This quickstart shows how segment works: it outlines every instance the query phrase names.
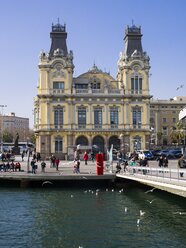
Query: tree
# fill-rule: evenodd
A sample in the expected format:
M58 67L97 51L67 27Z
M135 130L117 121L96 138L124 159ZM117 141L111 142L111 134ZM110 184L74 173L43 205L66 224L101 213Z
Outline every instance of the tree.
M3 133L3 142L12 143L13 141L13 135L9 132L5 130Z
M170 135L172 142L173 143L177 143L179 146L182 142L182 139L183 141L185 134L184 136L185 130L184 131L183 126L181 122L178 122L175 127L172 128Z

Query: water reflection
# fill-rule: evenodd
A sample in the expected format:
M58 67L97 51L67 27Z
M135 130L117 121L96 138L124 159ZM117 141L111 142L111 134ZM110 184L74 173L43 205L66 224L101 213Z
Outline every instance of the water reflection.
M1 223L0 228L1 234L0 247L56 247L75 248L81 246L85 248L99 247L97 248L142 247L186 247L185 227L186 215L175 214L176 211L182 212L186 212L186 203L185 199L166 194L157 190L149 194L145 194L143 189L124 189L122 193L116 188L114 192L110 189L101 188L96 195L96 189L60 189L54 189L50 190L41 188L36 190L0 189L0 201L1 205L0 220ZM140 217L140 210L146 213ZM139 225L137 225L137 219L141 219ZM151 201L155 199L151 204L147 201Z

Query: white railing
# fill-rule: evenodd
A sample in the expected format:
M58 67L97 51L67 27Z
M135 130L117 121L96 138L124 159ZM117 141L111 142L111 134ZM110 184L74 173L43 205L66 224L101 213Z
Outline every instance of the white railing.
M145 167L132 165L128 165L123 173L125 174L129 173L130 174L142 176L142 175L146 177L150 176L156 178L174 179L182 180L186 181L186 168L179 168L173 169L175 168L161 167ZM122 174L122 171L121 172Z

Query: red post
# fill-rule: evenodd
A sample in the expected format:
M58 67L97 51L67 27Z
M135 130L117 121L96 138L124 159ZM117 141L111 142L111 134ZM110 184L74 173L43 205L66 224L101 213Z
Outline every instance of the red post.
M104 162L103 154L99 153L100 154L96 154L96 169L97 175L103 175L103 160Z

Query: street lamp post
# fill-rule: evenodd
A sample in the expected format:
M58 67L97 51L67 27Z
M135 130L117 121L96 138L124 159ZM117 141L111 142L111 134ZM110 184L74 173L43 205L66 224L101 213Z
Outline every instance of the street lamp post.
M1 153L3 153L3 138L4 124L4 118L3 111L6 106L7 108L7 105L0 105L1 109Z
M30 154L31 150L30 152L29 142L29 138L27 138L27 148L28 146L27 155L27 173L29 173L29 168L30 158Z

